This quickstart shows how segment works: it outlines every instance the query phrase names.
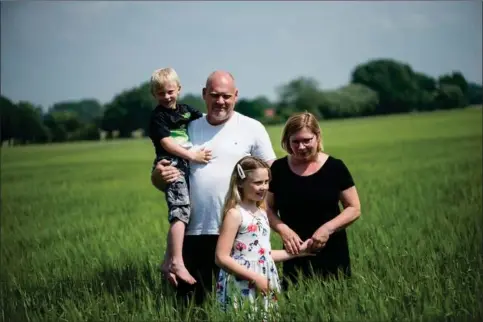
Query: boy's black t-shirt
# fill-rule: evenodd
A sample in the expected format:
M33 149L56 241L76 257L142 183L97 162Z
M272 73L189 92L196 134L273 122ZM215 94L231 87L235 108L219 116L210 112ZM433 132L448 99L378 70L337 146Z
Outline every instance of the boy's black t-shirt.
M151 139L155 148L156 158L158 159L167 156L173 156L165 150L161 145L160 140L166 137L171 137L181 145L189 140L187 132L187 125L192 121L202 117L203 115L201 112L190 106L185 104L176 104L176 109L171 109L158 105L151 113L149 128L149 136Z

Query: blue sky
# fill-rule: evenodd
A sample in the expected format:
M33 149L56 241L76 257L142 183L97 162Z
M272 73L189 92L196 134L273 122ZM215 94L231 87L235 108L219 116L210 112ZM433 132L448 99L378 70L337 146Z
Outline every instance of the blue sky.
M241 97L252 98L262 94L273 100L277 98L277 87L299 76L315 77L322 89L333 89L348 83L351 72L356 65L374 58L392 58L409 63L414 69L435 77L456 70L461 71L469 81L482 83L482 1L430 1L326 2L322 1L296 2L285 1L211 2L127 2L75 2L71 1L1 2L1 93L14 101L27 100L46 108L55 102L95 97L102 103L108 102L118 93L148 80L153 69L170 66L177 70L181 78L184 93L200 93L208 74L216 69L224 69L234 73Z

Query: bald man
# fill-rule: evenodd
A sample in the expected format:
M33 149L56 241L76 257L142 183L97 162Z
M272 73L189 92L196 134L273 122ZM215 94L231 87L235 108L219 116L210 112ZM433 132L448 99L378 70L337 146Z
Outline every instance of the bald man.
M235 105L238 97L238 93L233 76L229 73L224 71L215 71L208 78L202 92L207 110L207 114L189 124L188 133L194 149L204 147L212 151L212 160L207 164L190 163L190 174L189 178L191 207L191 220L186 228L183 249L183 258L187 269L198 282L192 286L182 281L177 281L175 276L166 272L165 276L169 279L172 284L177 285L177 293L184 297L194 292L196 304L200 305L204 300L207 292L211 292L214 281L212 273L216 279L220 270L215 263L215 250L221 222L221 213L225 197L227 193L232 170L238 161L243 157L249 155L256 156L271 164L276 157L268 134L263 125L258 121L243 115L235 111ZM169 162L163 160L157 165L152 174L152 182L156 187L161 188L168 182L172 182L179 176L179 172L175 167L169 166Z

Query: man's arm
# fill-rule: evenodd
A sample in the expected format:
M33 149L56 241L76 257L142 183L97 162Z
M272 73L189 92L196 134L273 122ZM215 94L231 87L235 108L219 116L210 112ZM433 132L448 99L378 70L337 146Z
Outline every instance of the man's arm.
M262 123L257 120L253 130L254 138L254 143L251 150L251 155L258 157L266 162L270 165L275 161L276 157L269 135Z
M151 177L152 184L158 189L162 191L165 191L167 184L176 181L180 175L179 171L176 167L172 166L170 161L163 159L156 164L155 168L152 172Z

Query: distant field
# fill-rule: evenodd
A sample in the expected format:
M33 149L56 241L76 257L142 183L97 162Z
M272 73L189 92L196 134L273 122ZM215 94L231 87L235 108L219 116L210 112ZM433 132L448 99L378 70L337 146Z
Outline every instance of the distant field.
M307 281L280 300L282 320L306 321L473 320L483 320L482 188L482 108L464 110L337 121L322 122L325 151L344 160L353 174L362 201L362 217L348 230L354 275L350 282L327 282ZM150 185L149 176L153 153L148 139L5 148L1 149L1 321L184 321L204 315L192 310L183 313L174 308L157 271L168 227L163 196ZM225 317L209 302L205 310L211 320L245 321L244 314ZM269 132L278 156L283 155L280 145L281 127L270 127ZM278 236L273 235L273 248L281 246Z

